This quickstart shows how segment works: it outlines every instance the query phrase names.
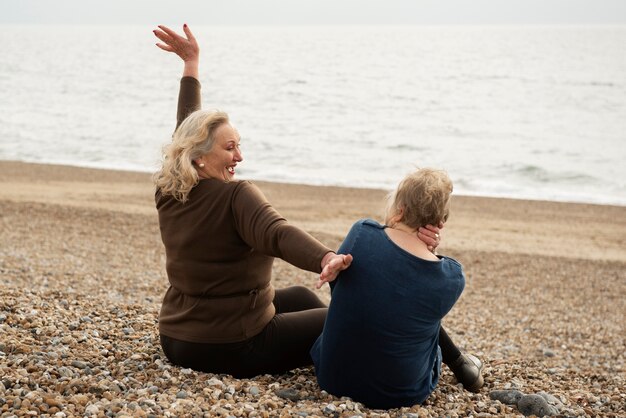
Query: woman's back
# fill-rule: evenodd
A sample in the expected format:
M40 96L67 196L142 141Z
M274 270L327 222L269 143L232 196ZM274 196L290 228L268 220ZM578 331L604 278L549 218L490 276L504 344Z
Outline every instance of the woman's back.
M412 405L424 401L438 382L440 361L438 335L441 319L451 309L463 290L464 278L460 264L452 259L443 256L437 261L420 259L394 243L385 232L385 227L372 220L361 220L354 225L338 252L352 254L354 258L351 268L341 273L332 290L332 300L322 336L318 339L311 351L320 387L338 396L348 396L371 407L386 408Z

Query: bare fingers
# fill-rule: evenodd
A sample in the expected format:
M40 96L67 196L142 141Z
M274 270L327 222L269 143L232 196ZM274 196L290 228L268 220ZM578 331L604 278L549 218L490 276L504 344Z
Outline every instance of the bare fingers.
M440 228L430 225L425 226L427 227L419 227L417 234L418 238L424 242L429 247L429 251L432 247L434 251L434 249L439 246L441 239L440 232Z
M156 45L167 51L173 52L177 49L181 48L183 42L187 42L187 40L169 28L163 25L158 25L158 29L153 30L154 35L164 43ZM170 48L163 48L164 44Z
M157 43L156 45L160 48L164 50L169 52L173 52L173 47L172 49L171 45L173 42L172 38L166 33L164 31L155 29L156 30L153 30L154 35L163 43Z
M334 281L339 273L341 271L347 269L351 265L353 258L350 254L346 255L334 255L333 257L327 264L323 269L320 275L320 278L316 286L318 290L324 283Z
M187 24L184 24L183 26L183 30L188 40L193 43L196 43L196 41L195 37L189 28Z

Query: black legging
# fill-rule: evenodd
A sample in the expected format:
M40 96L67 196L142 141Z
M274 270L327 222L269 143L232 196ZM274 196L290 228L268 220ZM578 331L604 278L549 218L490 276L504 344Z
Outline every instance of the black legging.
M461 352L458 348L453 342L443 327L441 325L439 333L439 345L441 349L443 363L449 365L459 358Z
M311 347L322 331L328 308L312 291L302 286L294 286L276 290L273 302L276 309L276 315L260 334L241 342L222 344L191 343L160 335L161 345L168 359L174 364L203 372L230 374L238 378L251 377L262 374L280 374L295 368L313 365L309 353Z
M182 341L162 335L160 337L162 347L168 359L174 364L204 372L229 374L238 378L251 377L262 374L280 374L298 367L312 366L312 361L309 354L310 348L322 332L328 308L312 291L302 286L293 286L276 290L273 302L276 309L276 315L260 334L241 342L221 344L195 343ZM439 343L442 353L442 361L449 365L460 356L461 352L452 341L442 326L439 332Z

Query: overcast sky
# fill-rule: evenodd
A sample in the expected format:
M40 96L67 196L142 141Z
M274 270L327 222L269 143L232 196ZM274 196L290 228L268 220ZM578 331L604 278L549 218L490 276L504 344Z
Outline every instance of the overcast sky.
M154 24L158 22L221 25L259 25L344 24L584 24L626 24L626 0L168 0L0 0L0 23L89 24Z

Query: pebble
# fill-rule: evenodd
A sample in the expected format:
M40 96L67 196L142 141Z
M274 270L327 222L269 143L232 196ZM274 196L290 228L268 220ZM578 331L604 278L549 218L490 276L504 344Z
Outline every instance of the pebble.
M337 407L333 404L331 403L326 405L325 405L322 410L324 413L325 414L333 414L337 411Z
M85 413L89 415L97 415L100 409L99 408L97 405L91 404L93 405L88 405L85 409Z
M505 404L510 405L516 405L522 397L523 393L518 390L512 389L514 390L494 390L489 393L490 399L497 400Z
M294 402L296 402L300 400L300 395L298 391L292 388L287 388L283 389L280 389L276 391L276 395L282 398L290 400Z
M13 245L0 247L0 353L0 416L51 416L60 418L78 416L121 417L217 416L282 417L354 416L423 418L444 416L457 417L519 416L527 407L536 413L555 412L544 407L556 408L561 417L587 416L608 417L624 416L626 360L623 355L623 315L615 303L599 303L609 297L614 301L624 300L624 263L491 252L486 263L485 254L471 251L456 254L472 279L461 300L444 320L454 342L478 355L484 362L485 387L476 395L459 388L445 364L437 387L424 405L386 411L372 410L355 401L336 397L319 389L311 366L279 375L264 375L242 380L226 375L197 372L170 364L160 347L157 318L167 283L155 216L28 203L0 202L0 239ZM302 279L302 272L278 260L274 264L275 286L284 287ZM493 397L497 389L508 389L513 400L530 393L523 403ZM546 281L544 271L550 271L551 279ZM539 395L545 403L531 400ZM335 240L330 234L323 239Z
M548 403L544 397L536 394L530 394L528 395L524 395L518 402L517 406L519 411L526 416L533 415L539 417L556 415L558 412L555 408L548 404Z
M542 391L537 393L537 394L541 396L545 399L547 403L557 409L557 410L563 407L563 404L559 399L552 395L548 393Z
M224 383L220 380L214 377L210 379L205 383L209 386L216 386L222 388L224 385Z
M85 369L90 366L86 363L81 361L75 360L74 359L71 363L72 366L77 368L80 369Z

